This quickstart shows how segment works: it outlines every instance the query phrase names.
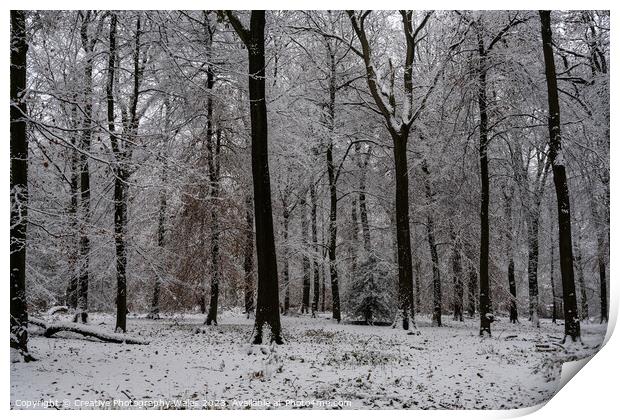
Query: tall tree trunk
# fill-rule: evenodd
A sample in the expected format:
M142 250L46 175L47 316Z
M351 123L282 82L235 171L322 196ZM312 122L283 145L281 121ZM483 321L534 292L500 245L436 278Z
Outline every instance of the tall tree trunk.
M589 319L589 313L586 287L585 283L583 265L581 249L581 235L582 234L578 233L576 242L575 247L575 264L577 272L577 276L580 292L580 320L585 321Z
M70 276L67 288L66 297L66 303L69 308L75 310L77 307L77 297L79 277L78 267L79 259L78 234L79 234L78 212L79 200L79 171L78 167L79 155L77 150L78 146L78 140L77 131L74 131L71 135L71 143L72 145L70 167L71 174L70 183L70 202L68 211L71 226L72 238L72 244L69 259L69 266ZM73 99L74 103L71 107L71 118L73 129L77 130L78 124L77 109L77 95L74 94Z
M483 36L480 29L478 32L478 48L479 58L478 81L478 94L479 116L480 121L479 128L480 139L479 150L481 184L480 207L480 267L479 271L480 279L480 335L491 334L491 323L493 319L490 293L488 268L489 264L489 183L488 156L488 126L487 103L487 75L486 52L484 45Z
M245 217L246 225L244 253L244 295L245 311L248 318L254 311L254 238L254 222L252 210L252 198L250 194L246 194L246 215Z
M350 244L350 258L351 262L350 273L350 281L353 281L356 275L357 269L358 252L357 251L358 247L357 246L359 238L358 237L358 203L356 198L351 199L351 237L349 238Z
M27 59L26 19L24 11L11 10L10 94L11 98L10 111L10 155L11 159L10 180L11 221L10 226L10 346L19 352L24 361L31 361L35 359L28 353L28 318L26 292L26 249L27 227L28 189L28 150L27 127L27 108L24 95L26 89Z
M320 288L320 277L319 264L318 260L320 255L321 255L318 244L317 212L317 203L316 188L313 179L310 187L311 205L311 232L314 255L312 259L313 273L313 294L312 311L314 318L319 308Z
M159 207L158 218L157 243L161 253L164 254L165 240L165 236L166 232L165 227L167 208L167 198L165 185L167 181L168 160L160 153L157 160L161 163L162 169L160 180L162 185L159 191ZM155 279L153 289L153 293L149 317L153 319L160 319L160 304L161 280L159 275L155 272ZM164 119L165 145L168 145L168 138L170 127L170 106L168 97L164 97L164 102L165 112Z
M554 260L554 244L551 240L550 249L550 279L552 295L552 323L555 324L557 323L557 299L555 287L554 270L555 261Z
M432 326L442 326L442 295L440 273L437 247L435 237L435 233L434 220L432 214L433 197L430 176L430 172L426 160L422 160L422 170L424 173L424 179L425 193L427 204L427 221L426 225L427 231L427 235L431 258L433 282L433 301Z
M605 240L606 232L609 236L609 210L606 211L606 225L601 220L601 216L592 197L590 199L590 205L591 211L597 231L596 235L597 239L597 262L599 270L599 281L600 303L600 323L607 322L608 320L608 302L607 291L606 268L606 253ZM609 191L609 187L606 183L606 193L608 198Z
M541 31L548 95L549 117L549 157L552 167L557 200L560 253L560 263L564 305L565 331L564 342L568 336L574 341L580 340L580 324L577 311L577 305L575 289L572 246L571 223L570 202L566 171L566 163L561 143L560 109L558 96L557 79L554 61L550 11L540 11Z
M477 294L478 278L474 264L472 263L469 269L468 290L468 306L467 310L470 317L474 317L477 304L476 299Z
M219 250L220 238L220 232L218 212L220 191L219 182L219 165L220 141L221 131L217 130L216 143L213 153L213 161L210 165L214 166L211 178L211 190L210 197L212 201L210 213L211 235L211 282L209 308L205 324L209 325L213 324L217 325L217 316L219 295L220 271L220 254Z
M512 185L506 188L504 194L505 214L506 224L507 222L506 231L507 251L508 265L507 270L510 299L509 306L509 320L512 324L518 322L517 298L516 289L516 284L514 268L514 242L512 210L513 192Z
M329 102L327 108L327 123L329 135L326 151L327 168L329 185L330 201L329 236L328 249L329 267L331 283L332 299L332 311L333 317L337 322L341 321L338 273L336 257L337 237L337 192L336 185L337 179L336 170L334 166L333 151L333 142L335 122L336 75L335 53L329 48L330 66L329 93Z
M110 20L108 61L108 69L106 89L107 115L108 129L114 155L116 160L113 168L114 180L114 233L116 260L117 294L116 299L116 331L126 332L126 315L127 311L126 290L126 251L125 243L127 214L126 197L126 183L127 177L124 159L124 150L120 150L121 146L115 133L114 97L113 93L116 51L116 34L117 18L116 14L112 12Z
M226 12L237 33L247 46L249 60L249 92L251 120L252 155L252 173L253 177L258 281L257 303L253 343L261 344L263 340L263 330L266 323L271 328L271 340L282 345L279 304L278 275L273 227L270 179L268 161L268 125L265 92L265 54L264 43L265 11L255 10L251 12L249 32L231 12Z
M450 234L452 245L452 260L453 282L453 303L454 309L453 320L463 322L463 296L464 292L463 283L463 275L461 261L461 252L460 241L457 237L453 226L451 224L450 229Z
M206 144L208 156L207 163L208 167L210 188L209 187L210 201L210 223L211 227L210 242L211 275L209 307L207 317L204 323L208 325L214 324L217 325L217 317L219 297L220 267L219 243L220 239L218 209L219 211L219 196L220 192L219 177L220 141L221 131L219 128L214 134L213 97L213 92L215 81L215 76L213 67L211 63L211 53L213 34L209 19L208 12L204 12L204 20L203 24L206 39L207 61L206 71L207 77L207 89L208 93L206 106L207 120Z
M358 154L358 166L360 167L359 184L359 191L358 196L359 200L360 218L362 228L362 232L364 244L364 249L367 254L371 252L371 240L366 197L366 171L370 154L370 150L363 160L360 151L360 143L357 143L355 147Z
M526 209L528 214L527 219L528 254L528 280L529 302L529 310L530 320L535 327L540 327L539 316L538 280L539 245L539 210L536 208Z
M413 282L411 252L411 244L409 220L409 188L407 154L407 136L403 135L399 137L393 137L396 186L396 198L395 202L396 218L396 229L398 260L399 298L399 310L396 319L402 318L402 326L404 330L416 329L415 320L415 315L413 299Z
M283 258L283 269L282 273L283 279L282 285L284 290L284 305L282 313L285 315L288 315L290 308L290 277L289 254L289 245L288 241L289 235L289 219L290 215L287 207L285 203L283 214L283 241L284 245Z
M302 298L301 313L308 313L310 306L310 269L310 260L307 253L305 245L308 243L308 229L307 208L306 196L307 192L303 191L300 201L301 211L301 230L302 242L304 246L302 258L303 288Z
M80 321L84 323L88 322L88 296L90 260L90 242L89 233L91 213L90 204L90 181L89 160L87 155L90 151L92 132L92 81L94 40L89 40L88 29L90 18L90 12L86 12L86 16L82 15L81 36L82 45L85 55L84 78L84 114L81 144L82 152L80 156L80 204L81 214L79 250L80 255L78 293L78 309L75 316L74 321Z

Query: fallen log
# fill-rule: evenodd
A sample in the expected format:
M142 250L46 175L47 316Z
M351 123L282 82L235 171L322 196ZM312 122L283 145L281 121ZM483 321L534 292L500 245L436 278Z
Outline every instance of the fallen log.
M34 325L41 327L44 331L43 335L48 338L60 332L70 332L80 334L87 337L93 337L105 342L116 343L134 344L139 345L146 345L150 342L136 337L133 337L118 333L111 333L103 331L91 326L69 322L57 322L49 324L42 320L30 317L28 322Z

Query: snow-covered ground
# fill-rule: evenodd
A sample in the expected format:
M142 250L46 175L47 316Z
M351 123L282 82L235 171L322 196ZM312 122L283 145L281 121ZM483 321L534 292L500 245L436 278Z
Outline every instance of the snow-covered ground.
M560 341L564 327L542 320L540 329L532 328L526 320L515 326L501 318L493 324L493 338L478 337L478 319L467 319L463 324L444 317L445 327L431 327L428 318L418 318L419 335L406 335L400 330L387 327L336 324L325 316L314 319L307 317L282 317L286 345L280 346L249 346L253 322L237 312L223 312L218 326L204 327L202 315L176 315L155 321L140 317L129 317L128 322L129 333L150 340L148 346L104 343L69 333L60 333L54 339L31 334L30 350L39 360L32 363L11 363L11 408L42 408L54 405L67 408L300 408L476 408L480 409L520 408L534 405L549 399L557 388L562 360L592 355L603 340L606 325L582 324L583 346L577 346L577 353L568 354L558 346L541 347L537 345ZM103 314L91 314L91 323L106 331L113 331L114 317Z

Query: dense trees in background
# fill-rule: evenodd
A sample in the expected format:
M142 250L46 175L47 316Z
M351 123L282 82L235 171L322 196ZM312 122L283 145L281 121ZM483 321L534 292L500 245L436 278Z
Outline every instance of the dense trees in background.
M527 315L535 326L541 317L565 318L566 335L578 339L580 321L607 321L609 243L609 13L594 11L547 12L277 11L265 12L167 11L32 11L11 13L11 343L27 355L25 302L32 312L63 304L75 311L75 321L88 322L88 311L117 311L117 330L127 331L127 314L144 312L154 319L168 312L202 311L206 324L217 325L223 309L241 308L249 316L256 315L253 342L283 341L280 314L331 312L331 319L390 324L411 332L420 313L437 326L475 316L480 321L480 334L491 334L491 323L499 315L514 321Z

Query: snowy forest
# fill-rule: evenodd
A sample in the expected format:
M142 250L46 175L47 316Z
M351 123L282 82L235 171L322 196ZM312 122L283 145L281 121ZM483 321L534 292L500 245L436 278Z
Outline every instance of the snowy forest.
M521 408L547 401L555 392L563 362L593 355L604 340L608 315L610 197L609 12L605 11L71 11L10 11L10 237L11 408Z

